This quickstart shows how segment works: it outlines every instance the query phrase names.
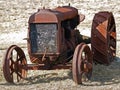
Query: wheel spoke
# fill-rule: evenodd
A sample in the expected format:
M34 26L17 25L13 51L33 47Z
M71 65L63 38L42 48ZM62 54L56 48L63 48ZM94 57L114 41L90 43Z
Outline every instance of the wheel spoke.
M74 81L78 84L82 84L82 79L83 77L82 76L86 73L87 73L91 72L90 75L91 75L92 71L92 67L90 72L89 69L88 69L86 64L86 68L84 66L85 64L92 60L91 57L91 53L93 52L91 52L89 47L85 44L81 44L77 46L77 50L76 48L75 51L73 58L73 65L72 63L73 67L72 65L73 70L72 68L73 72L73 77ZM74 72L75 74L77 76L74 76ZM86 72L85 68L86 70L87 67L87 72ZM79 50L78 48L79 46ZM77 58L76 56L77 54ZM87 60L89 59L89 61ZM75 65L74 63L75 61ZM89 58L90 57L90 60Z
M15 64L15 63L11 58L10 62L11 60L11 64Z
M85 60L88 60L88 56L86 52L85 55Z
M24 57L22 56L21 55L18 59L18 61L22 61Z
M10 56L9 59L10 63L8 64L10 64L10 68L14 68L13 67L15 63L15 61L13 59L13 51L12 51Z
M6 80L7 81L13 83L14 82L15 84L16 80L14 80L15 78L14 79L15 75L18 83L22 78L26 77L26 73L27 71L23 69L19 68L19 65L23 65L21 64L26 65L27 64L26 61L26 59L23 51L22 50L22 49L15 45L13 45L9 47L6 53L5 59L3 60L5 60L3 66L4 64L3 69L4 76ZM24 61L25 63L23 63Z
M110 33L114 32L115 28L115 24L113 24L109 31L109 33Z
M14 72L14 67L15 63L12 59L11 61L11 65L9 67L12 72Z
M14 70L11 70L10 76L13 78L13 76Z
M18 60L18 56L19 56L17 52L16 55L17 53L16 58L16 62Z
M21 78L22 78L21 73L20 73L16 71L14 72Z
M110 36L116 40L116 32L112 32L111 31Z
M116 47L116 43L112 38L110 41L110 47L111 45L114 49Z
M109 49L109 54L110 52L112 56L115 56L115 52L117 50L111 47Z
M12 56L13 58L12 53L11 51L11 55L10 55L8 60L9 60L13 62L14 62Z
M19 80L21 79L19 75L17 73L17 82L21 81Z
M10 74L11 76L14 72L14 71L13 69Z

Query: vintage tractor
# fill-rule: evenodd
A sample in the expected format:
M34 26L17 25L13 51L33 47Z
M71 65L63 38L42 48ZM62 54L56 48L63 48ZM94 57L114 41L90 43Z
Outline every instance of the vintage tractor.
M95 63L108 65L113 61L116 54L116 32L115 21L112 13L107 11L96 13L93 20L91 34L91 38L84 39L77 28L76 27L84 20L85 16L81 14L79 15L77 9L73 7L69 6L61 6L63 7L58 7L52 10L43 8L44 9L40 9L35 13L30 16L28 24L28 34L27 38L25 38L27 41L28 51L30 59L31 63L33 64L27 64L27 61L24 53L22 49L19 47L15 45L10 46L7 51L4 60L3 69L3 73L5 78L7 82L14 83L19 81L22 79L26 78L27 74L27 70L44 70L65 69L72 69L73 79L77 84L82 84L82 76L85 75L89 80L92 75L93 63L94 62ZM91 50L88 45L86 45L90 43L91 43Z

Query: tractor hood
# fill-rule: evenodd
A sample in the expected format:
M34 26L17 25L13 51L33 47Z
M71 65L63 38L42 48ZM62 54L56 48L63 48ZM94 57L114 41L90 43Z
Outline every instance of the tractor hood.
M78 16L78 10L76 8L68 6L64 6L62 7L58 7L52 10L50 9L39 9L38 12L37 12L30 16L29 21L29 23L59 23L57 22L61 21L73 18L76 16Z

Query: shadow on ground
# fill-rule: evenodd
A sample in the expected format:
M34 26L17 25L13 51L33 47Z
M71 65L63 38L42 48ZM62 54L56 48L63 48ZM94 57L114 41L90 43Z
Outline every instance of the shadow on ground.
M92 83L87 85L94 86L100 85L98 86L107 85L108 85L120 83L120 58L118 57L116 57L114 62L112 62L109 66L99 65L94 65L92 79L91 77L91 82L98 82L96 83Z
M112 64L108 66L100 65L94 65L93 70L93 74L91 80L86 82L83 82L83 86L97 86L108 85L120 83L120 58L116 57L115 61L111 63ZM68 70L66 73L68 74L64 75L59 75L57 72L55 73L50 72L46 74L36 75L26 78L24 81L14 84L6 83L0 83L0 85L25 85L37 84L42 83L48 83L54 81L52 82L56 82L68 80L72 81L72 74L71 70ZM59 70L58 71L59 73Z

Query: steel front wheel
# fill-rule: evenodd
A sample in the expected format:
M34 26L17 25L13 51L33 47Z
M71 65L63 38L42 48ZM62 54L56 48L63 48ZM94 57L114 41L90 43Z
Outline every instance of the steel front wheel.
M75 50L73 58L72 67L73 80L78 84L82 84L82 76L85 75L89 80L91 78L92 74L92 66L93 68L92 64L93 64L92 58L92 54L90 50L89 46L85 45L87 44L82 43L78 45Z
M27 63L24 52L23 53L22 49L15 45L13 45L9 47L7 51L4 59L3 68L3 73L6 80L8 82L12 83L19 82L21 79L26 78L27 74L27 70L20 68L20 64L22 66L23 65L27 65Z

